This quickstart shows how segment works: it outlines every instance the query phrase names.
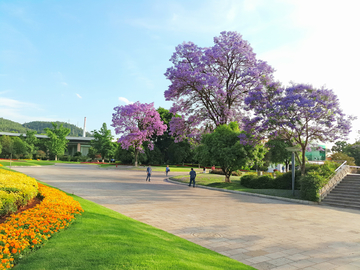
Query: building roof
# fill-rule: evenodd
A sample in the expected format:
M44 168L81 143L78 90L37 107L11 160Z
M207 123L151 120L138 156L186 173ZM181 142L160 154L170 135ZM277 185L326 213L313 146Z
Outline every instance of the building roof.
M68 136L65 138L71 142L91 142L89 141L96 139L93 137L78 137ZM17 133L5 132L0 132L0 136L13 136L20 137L18 136L23 135L25 138L26 136L26 134ZM35 134L35 137L40 138L48 138L48 136L46 135Z

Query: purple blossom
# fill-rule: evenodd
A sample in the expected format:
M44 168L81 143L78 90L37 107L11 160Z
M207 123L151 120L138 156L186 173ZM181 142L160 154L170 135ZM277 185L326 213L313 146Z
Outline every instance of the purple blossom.
M276 134L292 143L301 147L302 151L302 172L304 172L305 160L305 151L312 141L328 142L332 142L340 138L345 138L351 132L351 122L355 117L347 117L342 111L337 97L332 91L324 88L318 89L306 84L295 84L283 90L278 82L269 85L261 90L251 92L245 101L248 105L255 113L255 117L245 119L245 130L252 133L255 139L259 140L272 137ZM244 142L244 137L239 139Z
M229 32L223 31L219 36L214 38L214 47L202 48L190 42L179 45L170 60L173 64L165 73L166 78L170 80L171 84L164 94L167 101L174 101L170 112L182 115L182 120L174 119L170 122L171 134L176 137L178 141L191 137L197 137L201 131L200 127L205 127L204 130L213 129L217 126L235 121L240 122L247 114L243 102L250 92L262 89L264 82L272 81L272 74L274 70L265 62L257 60L249 43L242 39L241 35L235 32Z
M137 102L136 103L122 106L118 106L114 108L115 112L112 116L112 125L115 129L115 134L122 134L118 141L123 149L128 149L132 146L135 150L135 166L137 166L137 154L139 151L143 151L143 143L146 141L150 142L148 146L151 151L154 147L150 137L157 135L162 135L167 130L167 126L161 121L159 113L155 110L153 102L149 104Z

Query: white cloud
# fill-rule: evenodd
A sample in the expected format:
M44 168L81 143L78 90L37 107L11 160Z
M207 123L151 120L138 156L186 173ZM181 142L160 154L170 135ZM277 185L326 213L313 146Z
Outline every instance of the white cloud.
M29 115L29 112L42 111L42 108L38 105L33 103L25 102L9 98L0 97L0 117L21 123L32 121L55 121L59 119L44 117L45 116L35 117Z
M346 114L359 115L358 110L358 98L353 98L360 90L357 82L358 72L357 64L360 62L360 40L357 36L358 28L360 24L360 19L357 13L360 3L356 1L342 1L341 3L336 1L310 1L288 1L294 5L293 13L287 15L288 21L288 26L295 30L301 30L305 35L298 40L291 40L286 44L275 49L263 53L259 55L259 59L265 60L276 69L275 78L287 86L290 81L297 83L308 83L318 87L324 86L334 91L339 98L341 106ZM349 139L353 140L356 136L356 131L360 129L360 118L353 123L353 131Z
M81 99L83 98L77 93L76 92L76 96Z
M119 97L119 100L127 105L129 104L133 104L135 102L130 101L124 97Z

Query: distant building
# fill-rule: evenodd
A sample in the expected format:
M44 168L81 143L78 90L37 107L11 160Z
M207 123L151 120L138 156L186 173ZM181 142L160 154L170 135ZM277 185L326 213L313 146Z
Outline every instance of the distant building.
M94 137L71 137L69 136L65 138L69 141L67 150L65 151L65 155L68 155L72 156L77 152L81 152L82 156L86 156L88 153L91 146L90 144L91 140L94 140ZM20 137L20 133L0 132L0 136L5 136ZM36 134L35 136L39 139L45 139L49 137L46 135L40 135ZM21 134L25 137L26 137L26 134Z
M305 152L305 157L306 157L308 161L325 161L326 159L326 146L324 145L318 145L318 147L320 147L324 150L316 149L311 150L313 151Z

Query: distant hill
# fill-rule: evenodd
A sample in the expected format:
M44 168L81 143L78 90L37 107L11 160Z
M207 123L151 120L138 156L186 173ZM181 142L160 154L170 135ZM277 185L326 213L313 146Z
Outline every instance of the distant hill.
M0 131L3 132L20 133L26 133L26 130L30 129L25 127L19 123L7 119L1 118L0 119Z
M30 122L22 124L7 119L1 118L0 119L0 132L22 133L26 133L27 130L33 130L37 131L37 134L45 134L45 128L52 128L51 122L35 121ZM70 129L70 132L68 136L79 137L83 136L83 129L76 126L72 124L61 122L56 121L55 123L59 125L59 124L63 124L63 126ZM88 132L86 132L86 136L90 137L92 134Z
M24 123L22 126L25 128L29 129L36 130L38 134L45 133L45 128L52 128L52 122L36 121L31 121L33 122ZM59 125L62 124L64 125L62 126L70 129L70 132L68 136L81 137L83 134L83 129L76 126L75 125L64 122L55 121L57 122L53 122ZM86 132L86 136L91 136L93 135L88 132Z

